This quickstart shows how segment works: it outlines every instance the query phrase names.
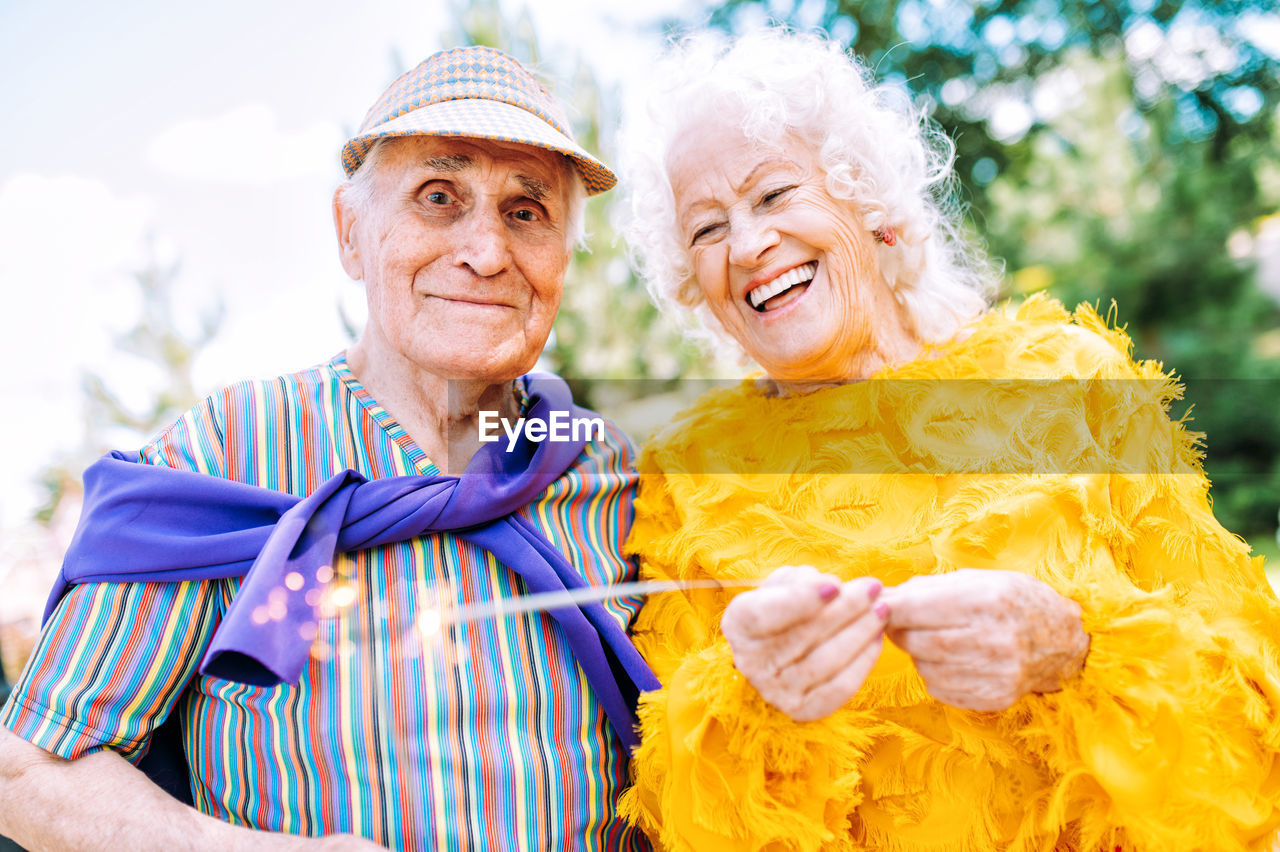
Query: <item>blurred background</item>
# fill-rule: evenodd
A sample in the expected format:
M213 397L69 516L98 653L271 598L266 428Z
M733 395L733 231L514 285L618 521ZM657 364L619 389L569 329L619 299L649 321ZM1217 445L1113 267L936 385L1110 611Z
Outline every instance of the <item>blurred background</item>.
M126 4L0 0L0 239L0 345L8 365L0 439L10 448L0 495L0 647L10 679L28 654L44 599L79 514L79 472L108 447L136 447L197 399L230 380L289 372L326 359L348 344L363 323L363 294L338 266L328 205L341 173L337 152L386 83L436 49L473 42L501 47L536 69L572 111L579 140L612 162L621 105L666 37L697 25L736 31L771 21L822 28L861 55L887 84L899 87L957 141L960 190L973 229L1004 264L1004 298L1046 291L1070 304L1089 301L1129 330L1139 357L1159 360L1185 380L1192 427L1207 434L1206 457L1218 519L1277 565L1277 512L1280 507L1280 15L1271 2L1068 2L1057 0L735 0L727 2L541 0L430 1L230 0L210 7L148 0ZM627 408L630 396L678 393L681 379L734 376L747 369L691 349L650 304L613 232L619 195L610 192L587 207L592 252L576 257L544 366L570 377L579 395L642 433L656 424Z

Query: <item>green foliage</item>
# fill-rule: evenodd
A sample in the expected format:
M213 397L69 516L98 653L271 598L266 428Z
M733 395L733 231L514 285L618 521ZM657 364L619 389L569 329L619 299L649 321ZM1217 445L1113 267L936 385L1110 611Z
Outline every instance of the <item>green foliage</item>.
M1123 49L1125 37L1170 31L1176 24L1190 42L1174 62L1166 49L1135 59L1132 68L1132 96L1139 109L1160 101L1173 101L1178 111L1178 138L1211 138L1219 145L1241 133L1271 139L1266 119L1280 102L1279 63L1242 36L1249 16L1266 14L1265 4L1235 0L1135 0L815 0L727 0L711 13L711 24L733 30L769 19L802 28L820 27L851 47L886 82L906 82L956 141L960 173L969 176L984 157L1000 169L1049 121L1035 113L1025 135L1001 139L989 135L993 95L1031 98L1035 84L1060 67L1065 57L1082 52L1098 57ZM983 179L971 187L981 201ZM1255 111L1242 109L1254 98L1259 99Z
M1134 338L1137 357L1157 360L1187 380L1193 428L1207 434L1206 468L1215 484L1215 514L1235 532L1258 537L1274 533L1280 501L1280 359L1275 345L1280 319L1275 300L1259 291L1252 262L1226 250L1233 237L1249 234L1256 221L1280 207L1277 107L1280 103L1280 62L1248 41L1251 16L1277 16L1265 6L1243 2L972 0L729 0L712 12L712 24L733 30L771 19L802 28L819 26L860 54L886 83L908 85L920 106L956 140L957 166L975 229L1008 270L1006 286L1012 296L1047 289L1067 303L1117 304L1119 319Z

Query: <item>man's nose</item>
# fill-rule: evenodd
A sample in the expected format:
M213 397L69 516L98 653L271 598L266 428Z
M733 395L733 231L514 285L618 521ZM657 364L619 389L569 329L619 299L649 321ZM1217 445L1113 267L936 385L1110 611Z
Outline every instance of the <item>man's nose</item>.
M472 210L466 217L460 234L461 244L454 250L457 262L468 267L479 277L490 277L506 270L512 264L509 241L510 236L501 212L496 210L476 209Z
M766 260L770 250L780 242L778 231L765 217L747 215L740 217L730 225L729 261L732 265L749 268L757 266Z

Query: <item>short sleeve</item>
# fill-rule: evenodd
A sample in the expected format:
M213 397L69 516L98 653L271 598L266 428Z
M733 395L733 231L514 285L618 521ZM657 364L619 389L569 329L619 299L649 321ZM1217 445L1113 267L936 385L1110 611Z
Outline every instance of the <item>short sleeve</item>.
M166 719L198 665L216 623L216 585L205 582L176 583L99 583L74 586L51 616L28 663L0 717L0 723L34 745L68 760L103 749L115 750L135 764L145 755L149 735Z
M92 583L72 586L48 619L33 653L0 715L0 723L19 736L57 756L70 759L104 749L115 750L135 764L145 755L150 734L168 717L197 668L216 626L223 606L222 585L215 581L164 583ZM218 475L226 469L220 415L225 394L215 394L189 410L140 452L146 463Z

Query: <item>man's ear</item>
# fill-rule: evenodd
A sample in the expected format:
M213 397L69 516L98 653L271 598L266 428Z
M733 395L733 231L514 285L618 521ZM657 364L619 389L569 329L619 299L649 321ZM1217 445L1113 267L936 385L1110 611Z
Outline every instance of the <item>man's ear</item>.
M344 198L344 188L340 186L335 191L333 199L333 216L339 247L340 261L348 276L354 280L363 280L363 265L357 245L355 226L357 219L355 205L351 204L349 199Z

